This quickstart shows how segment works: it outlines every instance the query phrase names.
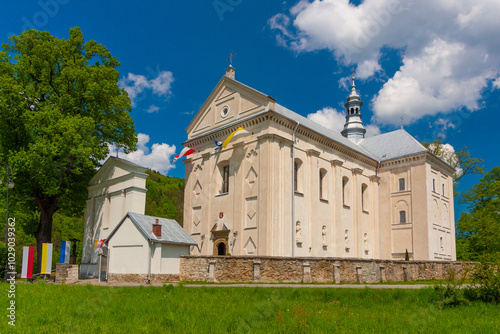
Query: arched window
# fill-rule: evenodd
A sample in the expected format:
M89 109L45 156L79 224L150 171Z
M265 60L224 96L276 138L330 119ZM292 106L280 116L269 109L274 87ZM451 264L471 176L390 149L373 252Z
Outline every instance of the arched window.
M303 188L302 181L302 161L299 159L295 159L294 164L294 191L297 192L302 192L302 186Z
M369 204L368 199L368 185L363 183L361 189L362 197L361 195L362 205L362 210L364 211L368 211Z
M350 110L352 115L353 113L354 115L354 108L352 108Z
M319 172L319 191L320 199L328 199L327 179L326 176L327 172L326 169L322 168L321 168Z
M394 216L395 223L403 224L404 223L410 223L409 219L410 219L408 203L404 200L399 200L395 205L395 218Z
M351 198L350 189L349 178L346 176L345 175L342 179L342 195L343 205L345 206L349 206L350 204L350 196Z
M356 114L359 114L359 108L356 108Z

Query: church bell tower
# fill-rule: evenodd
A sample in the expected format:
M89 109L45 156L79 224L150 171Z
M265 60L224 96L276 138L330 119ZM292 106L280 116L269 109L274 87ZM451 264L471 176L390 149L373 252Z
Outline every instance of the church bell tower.
M346 122L344 128L341 132L342 135L357 144L361 140L365 137L366 130L361 119L361 106L363 105L357 92L355 86L355 82L354 71L353 69L352 82L352 86L350 95L346 98L348 102L345 104L346 112Z

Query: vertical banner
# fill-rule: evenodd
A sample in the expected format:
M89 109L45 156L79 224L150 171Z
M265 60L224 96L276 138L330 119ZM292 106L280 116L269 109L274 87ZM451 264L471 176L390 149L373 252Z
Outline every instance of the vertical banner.
M69 241L61 241L59 263L69 263L70 253L70 248L71 242Z
M21 274L21 278L30 279L32 278L33 267L34 253L34 247L23 247L22 267Z
M52 258L53 244L49 243L43 243L42 246L42 260L40 274L51 274L52 264Z

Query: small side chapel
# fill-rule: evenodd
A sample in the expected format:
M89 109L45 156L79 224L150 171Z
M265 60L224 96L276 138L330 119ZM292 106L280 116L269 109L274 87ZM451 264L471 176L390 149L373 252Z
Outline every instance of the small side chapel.
M411 260L456 260L452 168L427 150L413 137L403 129L367 138L362 119L362 102L357 91L353 74L351 91L345 104L346 122L341 133L334 132L278 104L275 99L236 80L234 69L231 65L188 126L185 146L196 150L185 162L186 185L185 189L184 228L197 244L191 247L191 255L227 255L360 258L371 259L404 259L407 252ZM240 126L250 133L235 139L225 148L215 153L214 140L222 141Z

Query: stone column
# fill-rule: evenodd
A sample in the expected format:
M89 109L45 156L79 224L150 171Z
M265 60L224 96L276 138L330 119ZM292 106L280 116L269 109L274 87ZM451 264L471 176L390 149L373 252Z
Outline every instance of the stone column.
M302 265L303 273L302 278L302 282L305 283L310 283L312 282L311 275L310 265L309 261L304 261Z
M333 274L334 282L336 283L340 283L341 281L340 269L340 265L337 263L336 262L333 266Z
M371 190L369 196L370 196L369 203L370 201L370 206L369 210L371 226L371 232L369 235L369 244L372 245L371 250L370 257L374 259L380 258L380 237L379 228L380 224L379 219L379 185L380 177L373 175L370 178L370 185Z
M359 168L352 169L353 181L353 188L352 186L353 194L352 212L353 222L353 244L354 252L353 256L358 257L362 257L364 252L363 251L363 247L359 247L359 240L364 240L359 234L359 227L360 215L362 214L361 201L361 190L359 186L358 175L362 174L363 170Z
M340 169L343 164L343 162L339 160L331 160L332 172L332 180L333 186L331 199L332 215L333 219L332 225L329 232L333 245L333 256L343 256L344 252L342 251L344 246L343 240L338 239L344 236L344 232L342 230L341 221L342 205L343 207L342 198L342 178L340 174Z
M383 265L379 266L380 274L380 281L384 282L388 281L386 279L386 275L385 266L381 266Z
M253 282L260 282L260 278L261 262L261 261L257 259L253 261Z
M216 260L209 260L208 277L208 281L211 282L216 282L215 275L215 270Z

